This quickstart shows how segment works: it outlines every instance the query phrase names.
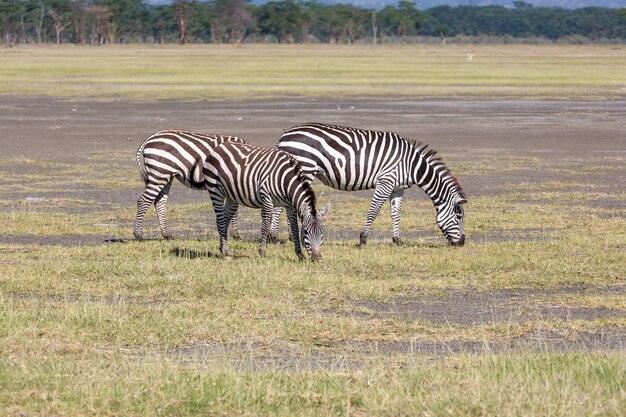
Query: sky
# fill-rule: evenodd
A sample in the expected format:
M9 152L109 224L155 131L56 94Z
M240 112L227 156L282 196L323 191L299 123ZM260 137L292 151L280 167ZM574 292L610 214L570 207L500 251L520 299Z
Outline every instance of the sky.
M626 8L626 0L525 0L525 2L536 7L560 7L567 8L598 7ZM422 10L441 5L448 5L452 6L463 5L474 5L478 6L493 5L499 5L512 8L514 0L413 0L418 9ZM397 4L397 0L317 0L321 3L337 3L352 4L363 7L374 8L384 7L386 5L393 5ZM147 3L152 4L162 4L169 3L173 0L143 0ZM251 0L255 4L262 4L271 0Z

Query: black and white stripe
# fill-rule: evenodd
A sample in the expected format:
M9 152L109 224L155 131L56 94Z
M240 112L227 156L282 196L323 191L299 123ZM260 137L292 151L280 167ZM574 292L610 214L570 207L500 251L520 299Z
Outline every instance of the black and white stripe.
M207 159L204 171L205 179L214 207L220 239L220 251L225 256L229 255L227 244L227 231L230 219L240 204L254 208L260 208L262 216L260 255L265 256L267 240L269 233L272 214L274 207L286 207L296 252L299 257L303 259L298 230L298 218L302 225L302 241L312 260L321 259L320 248L323 238L322 216L327 212L328 206L318 212L315 206L315 195L309 184L302 175L301 168L292 156L280 150L263 148L248 144L228 142L215 147Z
M323 183L335 189L349 191L375 189L360 240L361 248L365 245L372 223L386 200L390 200L394 243L401 244L400 233L401 205L405 189L415 185L423 189L431 199L436 209L436 221L450 244L461 245L465 242L463 204L467 202L464 192L457 180L446 166L427 145L407 140L394 133L368 130L314 123L308 123L293 127L284 132L278 142L277 147L293 155L302 166L305 174L319 178Z
M176 178L188 187L195 189L205 189L203 170L203 164L211 150L216 146L225 142L245 142L242 138L231 136L214 135L180 130L164 130L154 134L144 141L136 153L136 161L146 188L138 200L137 205L137 212L134 229L134 235L138 240L143 238L142 229L145 213L150 206L154 203L162 236L167 240L172 237L165 219L166 204L173 179ZM236 216L234 216L234 229L230 232L236 234Z

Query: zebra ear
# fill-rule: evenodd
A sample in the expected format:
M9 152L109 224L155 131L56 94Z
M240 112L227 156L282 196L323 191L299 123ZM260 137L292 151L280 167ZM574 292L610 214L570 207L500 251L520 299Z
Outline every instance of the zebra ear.
M323 217L327 214L331 206L330 203L327 203L322 209L318 211L318 217L322 218Z

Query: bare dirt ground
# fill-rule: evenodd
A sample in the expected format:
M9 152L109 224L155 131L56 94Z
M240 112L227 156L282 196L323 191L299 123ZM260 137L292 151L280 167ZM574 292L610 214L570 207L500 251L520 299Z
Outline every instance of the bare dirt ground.
M108 103L0 96L0 155L75 161L92 151L128 151L131 163L136 149L147 136L161 129L175 128L238 135L262 146L274 146L281 132L297 123L315 121L397 132L407 138L424 141L439 151L449 164L471 162L473 158L508 156L537 158L549 163L578 162L585 164L626 155L626 101L517 101L495 100L471 101L415 101L387 99L360 99L276 100L207 102ZM493 178L478 174L462 178L463 185L470 195L486 195L502 188L492 186L520 182L547 181L546 173L520 169L520 171ZM592 181L604 184L613 184L620 191L619 181L626 174L625 170L600 173Z
M158 130L175 128L236 135L262 146L274 146L281 132L297 123L315 121L397 132L407 138L423 141L438 151L460 180L469 197L496 196L510 192L511 187L526 185L547 191L557 182L561 191L575 183L579 189L602 188L602 196L579 203L604 208L623 208L625 203L618 194L623 192L626 179L626 133L626 101L519 101L497 100L467 101L457 100L419 101L384 99L296 99L240 101L128 103L79 101L7 96L0 98L0 157L12 158L21 157L68 163L82 163L90 154L114 152L128 154L126 168L134 169L134 152L144 139ZM72 198L101 202L100 206L84 207L80 210L97 210L107 203L133 207L142 189L137 175L128 179L129 188L111 192L83 187L78 190L69 185L59 184L54 192L12 192L6 189L0 198L19 201L42 198ZM44 238L26 235L9 237L0 235L0 242L59 244L79 244L100 243L111 236L57 236ZM170 202L207 202L206 196L176 184L173 188ZM31 165L13 165L2 169L8 174L42 174L55 168L43 166L34 173ZM515 238L541 238L541 233L529 229L514 231ZM360 224L352 230L335 230L332 238L353 238ZM407 198L425 199L423 192L415 187L407 191ZM370 190L349 194L367 199L371 198ZM421 233L407 230L402 232L410 240ZM495 240L512 238L508 236L491 236ZM374 229L372 238L382 237Z
M0 158L26 158L63 162L80 162L93 152L122 152L128 154L127 166L134 166L134 152L144 139L158 130L176 128L242 136L251 142L264 146L273 146L282 131L298 123L315 121L397 132L405 137L430 143L451 167L471 165L460 179L470 199L482 196L495 196L506 193L510 187L521 184L539 185L575 182L583 187L602 186L602 196L579 203L620 210L626 218L625 202L622 197L626 180L626 101L593 101L413 100L387 98L369 99L295 99L238 101L130 103L96 102L0 96ZM425 296L389 304L352 299L356 314L424 320L439 323L472 324L503 320L522 322L530 315L563 319L592 319L622 313L604 309L585 309L546 306L540 299L550 294L508 291L476 295L450 291L443 297ZM116 192L89 189L56 191L57 195L102 202L94 207L83 207L79 210L106 210L107 204L134 207L142 188L137 176L127 179L133 186ZM582 332L572 341L571 334L537 338L544 342L552 340L552 348L623 349L626 336L625 329L607 329L606 333L590 335ZM74 245L101 244L110 239L105 230L102 235L68 235L44 237L28 234L7 236L0 233L0 244ZM485 350L485 345L440 345L418 344L376 346L377 350L405 351L415 349L429 353ZM207 201L207 196L175 184L171 202ZM5 189L0 198L11 201L49 197L51 193L15 192ZM489 170L489 164L500 159L513 161L514 165L505 170ZM353 229L334 233L333 238L356 239L361 223ZM32 166L0 167L5 174L28 174ZM516 238L541 239L540 234L530 230L520 230ZM567 288L559 290L564 294L582 294L595 288ZM516 340L495 348L503 351L532 340ZM526 307L534 299L538 300L532 312L515 307L520 299ZM408 197L423 198L420 190L411 189ZM615 286L611 292L625 294L626 286ZM498 241L508 236L487 236L482 239ZM369 200L372 192L356 193ZM42 167L38 174L55 168ZM199 349L198 356L206 355L205 349ZM130 239L132 219L128 219Z

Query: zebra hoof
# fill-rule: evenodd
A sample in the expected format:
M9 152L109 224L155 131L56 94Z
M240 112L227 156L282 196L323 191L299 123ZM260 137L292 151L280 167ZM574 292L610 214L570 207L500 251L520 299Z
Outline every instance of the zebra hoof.
M142 234L134 233L134 235L135 239L139 241L143 241L144 239Z
M366 243L366 237L364 233L362 232L361 231L360 238L359 249L363 249L365 247Z
M240 234L237 232L235 232L230 234L230 238L234 240L240 240L242 239Z
M400 237L393 237L392 240L394 244L398 246L402 246L403 244L403 243Z
M279 237L275 235L269 235L267 241L268 243L273 244L279 244L281 243Z

